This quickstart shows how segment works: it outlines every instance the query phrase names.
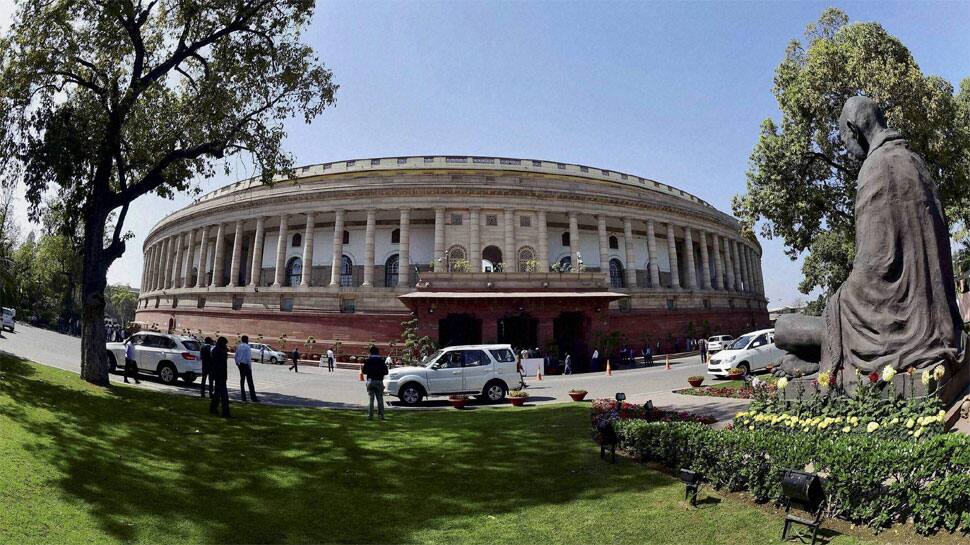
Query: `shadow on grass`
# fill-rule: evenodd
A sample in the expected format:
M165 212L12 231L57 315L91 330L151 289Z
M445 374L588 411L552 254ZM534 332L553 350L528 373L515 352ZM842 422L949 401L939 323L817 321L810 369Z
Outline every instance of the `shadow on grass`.
M1 355L3 384L0 390L0 413L31 434L27 447L33 460L56 467L58 479L54 484L67 499L80 499L104 532L120 540L231 542L407 542L419 531L476 524L483 513L499 514L544 504L558 504L669 484L668 477L637 471L622 471L600 462L588 434L588 408L580 404L548 407L527 411L438 411L393 413L386 422L368 422L364 412L233 405L235 419L227 421L207 415L208 401L123 387L98 388L85 384L69 373L36 367L16 358ZM56 525L56 519L38 522Z

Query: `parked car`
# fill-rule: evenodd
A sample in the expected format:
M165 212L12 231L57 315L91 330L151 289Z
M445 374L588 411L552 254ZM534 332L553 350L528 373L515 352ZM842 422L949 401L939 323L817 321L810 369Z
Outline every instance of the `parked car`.
M403 404L412 406L420 403L425 397L455 394L475 394L490 402L498 402L504 399L510 387L518 387L521 383L521 377L516 369L515 359L511 346L507 344L473 345L447 347L437 351L423 360L421 365L393 368L383 382L386 395L397 397Z
M192 337L152 332L141 332L128 337L134 344L134 355L139 371L157 375L164 384L173 384L180 378L190 384L201 373L200 342ZM126 347L124 342L106 343L111 371L124 370Z
M250 343L252 354L252 360L261 363L268 363L275 364L287 361L287 355L280 351L275 349L268 345L260 343Z
M708 374L717 377L724 377L728 375L728 370L735 367L741 369L746 375L754 371L764 370L778 362L785 353L774 345L774 329L766 329L745 334L738 338L710 359L708 366Z
M2 330L8 330L13 333L15 329L15 318L16 314L15 310L11 308L3 307L2 310Z
M722 350L734 340L732 336L728 335L716 335L711 337L707 341L709 355Z

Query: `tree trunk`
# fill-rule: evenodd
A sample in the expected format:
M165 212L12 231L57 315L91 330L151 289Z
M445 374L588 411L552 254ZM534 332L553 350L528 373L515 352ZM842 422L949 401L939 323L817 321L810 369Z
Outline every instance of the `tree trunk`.
M106 339L104 322L106 275L110 260L104 247L106 216L96 211L85 214L83 250L83 262L81 284L82 308L82 350L81 377L90 383L106 386L109 381L109 367L106 351Z

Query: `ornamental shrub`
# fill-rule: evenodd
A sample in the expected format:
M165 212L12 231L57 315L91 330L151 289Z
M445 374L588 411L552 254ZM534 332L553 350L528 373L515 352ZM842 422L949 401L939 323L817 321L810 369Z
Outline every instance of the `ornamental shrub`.
M643 460L654 460L674 469L684 467L701 473L715 488L749 492L757 502L779 499L781 475L784 469L811 470L824 478L827 514L878 529L912 519L917 532L926 535L942 530L970 533L970 437L958 434L942 434L919 440L891 438L865 433L826 434L786 432L768 428L717 430L694 422L651 422L641 419L628 419L614 422L620 448L633 453Z

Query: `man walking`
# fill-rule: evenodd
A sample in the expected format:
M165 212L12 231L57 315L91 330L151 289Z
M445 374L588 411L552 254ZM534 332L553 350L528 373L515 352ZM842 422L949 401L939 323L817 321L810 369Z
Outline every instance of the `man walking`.
M572 356L567 353L565 357L564 364L564 369L563 374L566 375L572 375L571 357Z
M328 348L326 352L326 356L328 369L328 372L333 372L334 370L335 356L332 348Z
M209 375L215 384L214 392L210 392L210 405L209 410L211 414L219 414L215 408L221 404L221 416L224 418L230 418L229 402L227 386L227 376L228 342L225 337L219 337L217 344L213 349L210 344L206 345L211 349L210 360ZM206 338L207 343L211 343L211 338Z
M292 351L291 357L293 364L289 368L289 370L293 370L298 373L298 362L300 355L297 348Z
M592 371L595 372L599 370L599 354L598 349L594 349L591 359Z
M206 337L200 350L200 357L202 365L200 393L203 399L205 396L207 379L210 399L213 395L214 377L211 370L212 366L212 361L213 339L210 337Z
M258 402L254 386L251 364L251 348L248 343L248 336L242 335L240 344L236 348L234 356L240 375L240 386L242 401L247 401L246 390L246 383L248 382L250 392L253 402Z
M702 363L707 363L708 359L707 356L708 352L707 343L705 339L701 339L697 342L699 350Z
M138 377L138 371L137 362L135 361L134 344L130 338L126 344L125 366L124 371L124 382L129 384L129 374L134 378L136 384L140 384L140 381Z
M369 397L368 419L373 420L374 405L376 400L378 407L379 418L384 421L383 379L389 372L387 366L381 358L377 347L373 345L369 349L370 355L363 366L362 371L366 378L366 387Z

